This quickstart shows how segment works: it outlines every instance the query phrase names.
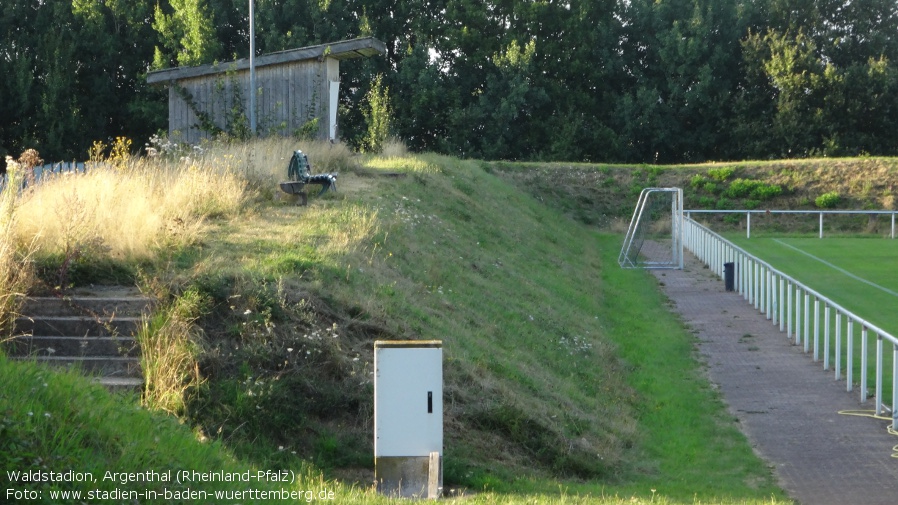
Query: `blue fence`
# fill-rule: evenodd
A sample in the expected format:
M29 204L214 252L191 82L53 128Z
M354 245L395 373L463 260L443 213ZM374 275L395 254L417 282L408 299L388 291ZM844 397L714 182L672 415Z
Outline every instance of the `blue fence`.
M35 167L31 174L26 174L23 183L23 189L30 184L37 184L56 175L68 173L84 173L87 168L85 162L57 162ZM7 186L7 175L4 173L0 178L0 192Z

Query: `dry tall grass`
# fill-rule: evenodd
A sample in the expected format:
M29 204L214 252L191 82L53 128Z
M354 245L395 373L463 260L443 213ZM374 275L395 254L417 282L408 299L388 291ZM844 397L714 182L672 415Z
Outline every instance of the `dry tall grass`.
M22 195L20 216L11 232L20 244L33 240L40 254L66 254L74 250L91 248L116 258L127 259L149 258L161 248L187 244L195 240L204 220L209 217L232 217L239 214L248 201L261 194L271 194L279 181L286 179L287 165L293 150L301 149L309 155L316 172L336 172L352 168L351 152L345 145L322 142L298 142L281 137L238 144L211 144L185 158L174 160L155 158L132 159L124 168L116 164L95 164L85 173L58 175L42 182Z
M214 144L209 147L207 154L232 164L238 171L246 176L248 181L256 188L274 188L278 182L286 180L288 164L293 152L297 150L303 151L308 157L313 169L313 173L337 173L353 171L356 167L352 151L343 143L332 143L324 141L298 141L293 139L280 137L271 137L240 143L228 143Z
M48 254L65 254L76 249L90 247L102 249L114 257L128 259L148 258L160 247L191 242L204 218L213 215L228 215L237 212L245 202L245 180L233 171L198 163L178 167L139 162L123 172L104 167L95 167L86 173L61 175L46 181L24 194L20 205L21 213L15 228L18 241L34 240L38 252Z
M160 310L150 319L145 321L136 336L141 348L141 368L143 372L145 384L143 399L144 404L150 408L160 409L177 415L183 412L189 392L202 382L196 356L200 354L201 330L194 324L197 318L206 310L208 301L196 290L188 290L169 305Z
M22 181L23 173L18 163L7 157L7 179L6 188L0 192L0 341L11 336L13 329L13 322L24 299L24 294L32 284L32 274L28 257L28 248L21 249L16 246L16 242L13 238L16 222L18 202L18 193L10 188L18 188Z

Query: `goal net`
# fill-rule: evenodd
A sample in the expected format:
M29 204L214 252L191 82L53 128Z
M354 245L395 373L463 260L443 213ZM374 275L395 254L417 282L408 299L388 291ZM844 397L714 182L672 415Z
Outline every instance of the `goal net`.
M626 268L683 269L683 240L682 236L683 216L683 193L681 188L647 188L642 190L631 220L619 257L619 264Z

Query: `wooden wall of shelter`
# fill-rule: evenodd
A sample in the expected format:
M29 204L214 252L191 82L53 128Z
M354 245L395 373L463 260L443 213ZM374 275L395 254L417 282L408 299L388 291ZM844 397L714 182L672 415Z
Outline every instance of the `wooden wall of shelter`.
M257 131L263 134L294 135L317 119L317 133L320 138L337 138L337 108L339 92L339 60L383 54L385 47L383 43L373 38L363 38L267 54L255 57ZM167 84L169 88L169 137L194 144L214 134L215 130L232 131L241 128L249 128L248 112L249 108L250 75L248 58L236 61L204 66L161 70L148 74L148 83Z

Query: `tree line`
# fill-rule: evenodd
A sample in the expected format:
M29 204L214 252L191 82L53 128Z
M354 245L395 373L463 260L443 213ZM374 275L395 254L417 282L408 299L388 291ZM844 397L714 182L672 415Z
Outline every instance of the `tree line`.
M344 62L339 123L343 139L359 145L367 128L363 106L374 82L381 82L390 104L389 132L405 141L411 149L490 159L597 161L664 163L793 157L898 154L898 4L893 0L255 0L256 45L258 54L369 35L387 43L384 56ZM45 159L84 159L92 142L126 135L139 145L167 125L166 92L146 85L145 74L152 69L209 63L249 56L248 0L74 0L68 1L4 0L0 13L0 156L37 148Z

